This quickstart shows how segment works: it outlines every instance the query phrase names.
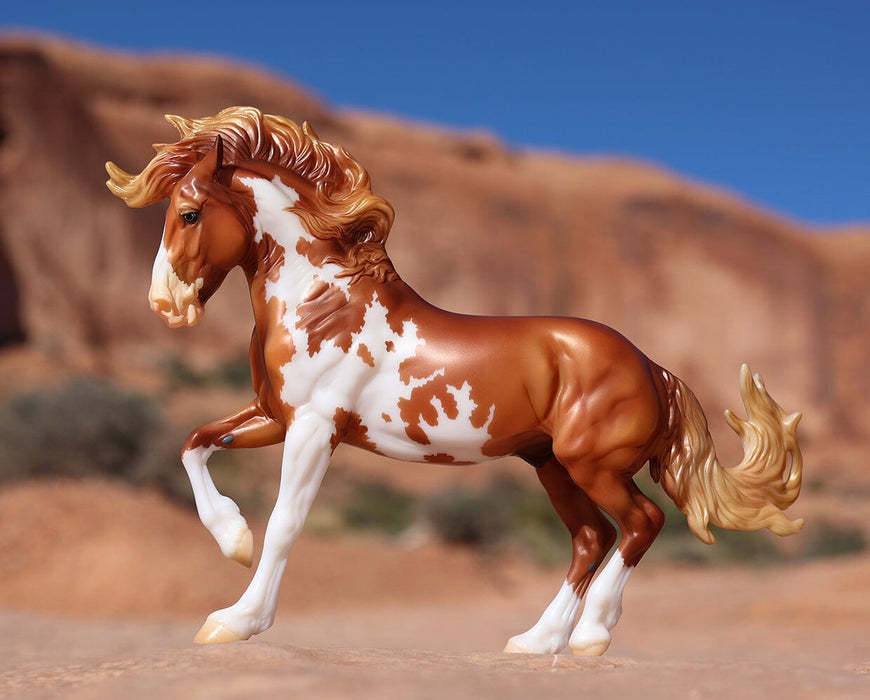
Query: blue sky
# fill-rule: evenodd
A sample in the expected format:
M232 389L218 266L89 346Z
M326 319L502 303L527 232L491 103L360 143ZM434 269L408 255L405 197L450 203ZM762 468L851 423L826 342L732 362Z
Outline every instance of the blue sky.
M366 108L448 126L489 130L511 145L539 147L583 155L617 154L652 161L688 176L735 191L752 202L809 223L870 222L870 2L836 0L767 2L683 0L588 2L484 2L444 0L435 3L328 0L235 2L32 2L9 3L0 13L0 27L41 30L110 47L134 50L218 54L256 64L297 81L334 106Z

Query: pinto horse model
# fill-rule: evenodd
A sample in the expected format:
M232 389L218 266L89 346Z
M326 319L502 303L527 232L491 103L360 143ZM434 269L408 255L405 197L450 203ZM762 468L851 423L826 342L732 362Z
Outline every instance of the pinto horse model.
M768 528L781 536L797 532L803 523L783 515L800 493L801 457L795 433L800 414L786 415L744 364L739 384L749 420L725 416L744 442L744 460L732 468L719 465L699 402L680 379L654 363L616 331L592 321L563 318L500 318L457 315L431 306L399 278L383 247L393 220L393 207L371 191L368 173L345 150L320 140L309 126L239 106L200 120L167 117L181 133L179 142L156 146L157 154L138 176L107 163L110 190L134 208L170 199L149 296L151 307L172 327L197 324L206 303L233 267L240 266L248 279L255 320L249 355L256 398L238 413L192 431L181 457L191 482L199 515L227 557L252 565L253 537L235 502L217 492L206 466L213 451L284 443L280 488L254 578L237 603L210 615L195 639L205 644L244 640L273 624L279 586L289 550L302 527L336 445L343 442L402 460L458 464L515 454L532 464L573 541L573 560L559 592L533 628L508 640L506 652L600 654L606 650L621 612L622 593L630 575L663 526L663 512L637 488L632 477L648 462L652 475L687 516L690 530L708 544L715 540L707 523L741 531ZM618 548L602 568L617 535L605 512L622 531ZM575 627L582 597L586 604Z

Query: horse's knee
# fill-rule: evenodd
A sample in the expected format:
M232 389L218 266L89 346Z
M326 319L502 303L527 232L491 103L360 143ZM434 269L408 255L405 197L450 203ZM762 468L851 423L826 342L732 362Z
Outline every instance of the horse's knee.
M195 428L186 438L182 446L181 453L182 457L187 453L201 446L202 446L202 439L200 431L200 428Z
M181 452L182 456L186 453L201 447L206 448L212 446L213 437L210 431L206 430L207 426L201 426L192 430L183 444Z

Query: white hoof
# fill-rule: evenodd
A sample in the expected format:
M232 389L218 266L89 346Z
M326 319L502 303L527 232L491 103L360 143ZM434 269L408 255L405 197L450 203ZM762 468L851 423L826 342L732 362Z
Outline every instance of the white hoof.
M236 512L224 517L223 521L218 524L208 528L212 533L220 548L223 555L248 567L252 565L253 553L253 535L245 520L238 512L236 507Z
M505 653L548 654L556 654L563 650L567 644L566 635L556 631L547 634L533 628L525 633L511 637L503 651Z
M226 556L249 568L252 566L253 556L253 534L249 528L245 527L244 531L240 532L237 538L232 552Z
M234 631L225 624L209 617L203 625L195 637L194 642L198 644L217 644L241 641L248 639L250 635L246 636Z
M597 626L583 630L581 634L573 634L569 643L571 654L579 656L600 656L604 654L609 647L612 640L610 633L604 625Z
M522 641L519 634L509 639L503 650L503 653L522 653L527 654L538 653L535 651L527 647Z

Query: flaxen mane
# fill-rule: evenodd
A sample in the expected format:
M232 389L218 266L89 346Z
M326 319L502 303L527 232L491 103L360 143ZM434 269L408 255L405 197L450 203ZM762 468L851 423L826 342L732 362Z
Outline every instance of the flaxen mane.
M188 119L171 115L166 117L179 131L181 138L177 143L154 145L157 154L138 175L128 174L112 163L107 164L109 189L132 207L144 207L169 196L173 188L205 154L212 150L218 137L222 139L225 164L237 164L252 160L260 160L284 167L310 182L315 188L316 204L311 208L295 208L311 234L323 240L338 239L341 251L328 259L345 268L344 275L355 277L368 274L383 279L395 274L383 247L393 222L394 210L387 201L371 192L369 176L365 169L342 148L320 140L306 122L302 126L282 117L265 114L253 107L231 107L214 116L201 119Z

